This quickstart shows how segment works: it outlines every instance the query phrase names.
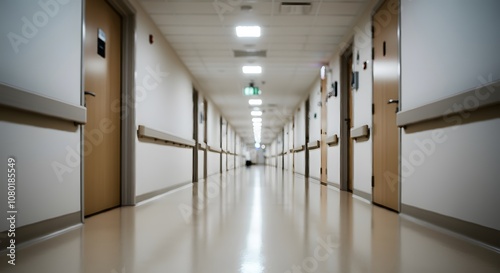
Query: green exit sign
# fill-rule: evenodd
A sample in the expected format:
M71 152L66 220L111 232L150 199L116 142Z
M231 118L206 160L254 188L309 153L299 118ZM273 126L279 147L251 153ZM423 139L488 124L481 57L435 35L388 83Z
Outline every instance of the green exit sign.
M247 88L246 86L243 90L244 95L248 96L259 95L261 94L261 90L257 87L249 86Z

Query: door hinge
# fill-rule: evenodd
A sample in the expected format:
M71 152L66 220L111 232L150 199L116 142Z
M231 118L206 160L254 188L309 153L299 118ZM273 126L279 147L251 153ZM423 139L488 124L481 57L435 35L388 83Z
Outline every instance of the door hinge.
M374 177L373 175L371 180L373 181L371 181L372 187L373 189L374 185Z
M372 59L373 60L374 60L375 50L373 46L372 48L372 53L371 51Z
M320 167L320 174L322 174L322 167Z
M375 106L373 102L372 104L372 115L376 114L375 113Z

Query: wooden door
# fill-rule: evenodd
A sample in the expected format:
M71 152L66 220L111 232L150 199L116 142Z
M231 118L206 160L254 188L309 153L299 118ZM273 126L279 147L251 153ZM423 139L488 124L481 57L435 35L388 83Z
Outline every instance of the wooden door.
M121 75L121 17L103 0L86 0L85 23L84 69L84 86L86 93L85 97L87 110L87 122L84 133L84 191L85 217L120 205L120 111L115 109L116 105L120 105Z
M373 202L399 212L399 178L398 165L399 143L399 132L396 122L396 115L398 107L399 97L399 63L398 32L398 14L392 16L389 20L384 21L385 25L374 23L374 34L373 42L374 48L373 77L374 81L373 92L374 107L373 124L373 170L374 174L373 189ZM378 16L385 18L389 10L387 1L379 9L373 16L375 23Z

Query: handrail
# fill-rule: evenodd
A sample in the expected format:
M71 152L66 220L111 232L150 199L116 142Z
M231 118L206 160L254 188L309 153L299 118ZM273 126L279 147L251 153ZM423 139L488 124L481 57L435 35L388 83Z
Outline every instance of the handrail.
M55 99L39 94L32 93L28 91L2 83L0 83L0 105L37 114L75 123L76 124L85 124L87 121L87 109L80 105L75 105Z
M160 131L147 127L143 125L139 125L138 130L138 134L139 138L147 138L156 140L163 141L168 144L175 145L173 146L190 147L194 147L195 145L195 141L191 139L186 139L164 132Z
M222 153L222 149L219 147L218 147L207 145L209 151L215 152L218 153Z
M368 126L369 125L363 125L363 126L351 129L351 133L350 131L351 137L353 139L364 138L368 138L370 134L370 130Z
M207 146L206 143L202 142L204 143L198 143L198 149L200 150L204 150L202 151L206 150Z
M326 139L326 142L328 146L334 146L338 144L338 139L339 141L337 134L335 134L331 136Z
M301 145L296 147L292 150L295 152L299 152L305 150L305 145Z
M320 141L318 140L310 142L308 144L308 149L311 150L317 149L320 148Z
M402 127L427 121L440 118L445 118L449 116L460 114L464 111L470 111L494 105L500 104L500 81L496 81L485 85L474 88L458 94L441 99L425 105L397 113L397 126ZM454 105L459 105L462 107L451 107Z

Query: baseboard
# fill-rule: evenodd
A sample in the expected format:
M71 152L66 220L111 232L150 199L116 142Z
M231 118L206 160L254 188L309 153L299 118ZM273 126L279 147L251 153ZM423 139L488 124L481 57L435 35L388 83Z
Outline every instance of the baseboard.
M410 205L402 204L401 207L401 213L417 219L445 229L468 238L495 250L500 251L500 231L495 229L458 219L415 207Z
M22 244L25 244L34 241L41 240L55 236L67 229L74 226L81 225L81 211L76 212L57 217L20 227L16 228L16 247L18 247ZM5 231L0 233L0 253L6 251L8 240L7 231Z
M354 189L353 190L353 194L358 196L364 199L365 199L370 202L372 201L372 195L369 193L368 193Z
M183 187L192 183L194 182L190 181L187 181L189 182L185 182L171 186L160 189L147 193L140 195L136 197L136 204L152 198L157 196L179 188Z
M340 190L340 185L333 182L328 182L328 185L331 186L332 186Z
M180 188L188 185L193 183L192 181L189 181L167 187L147 193L140 195L136 197L136 204L158 196L166 193ZM215 173L207 176L207 182L210 177L215 176L220 176L224 174L219 173ZM206 181L204 180L206 179L202 178L198 180L198 183Z

